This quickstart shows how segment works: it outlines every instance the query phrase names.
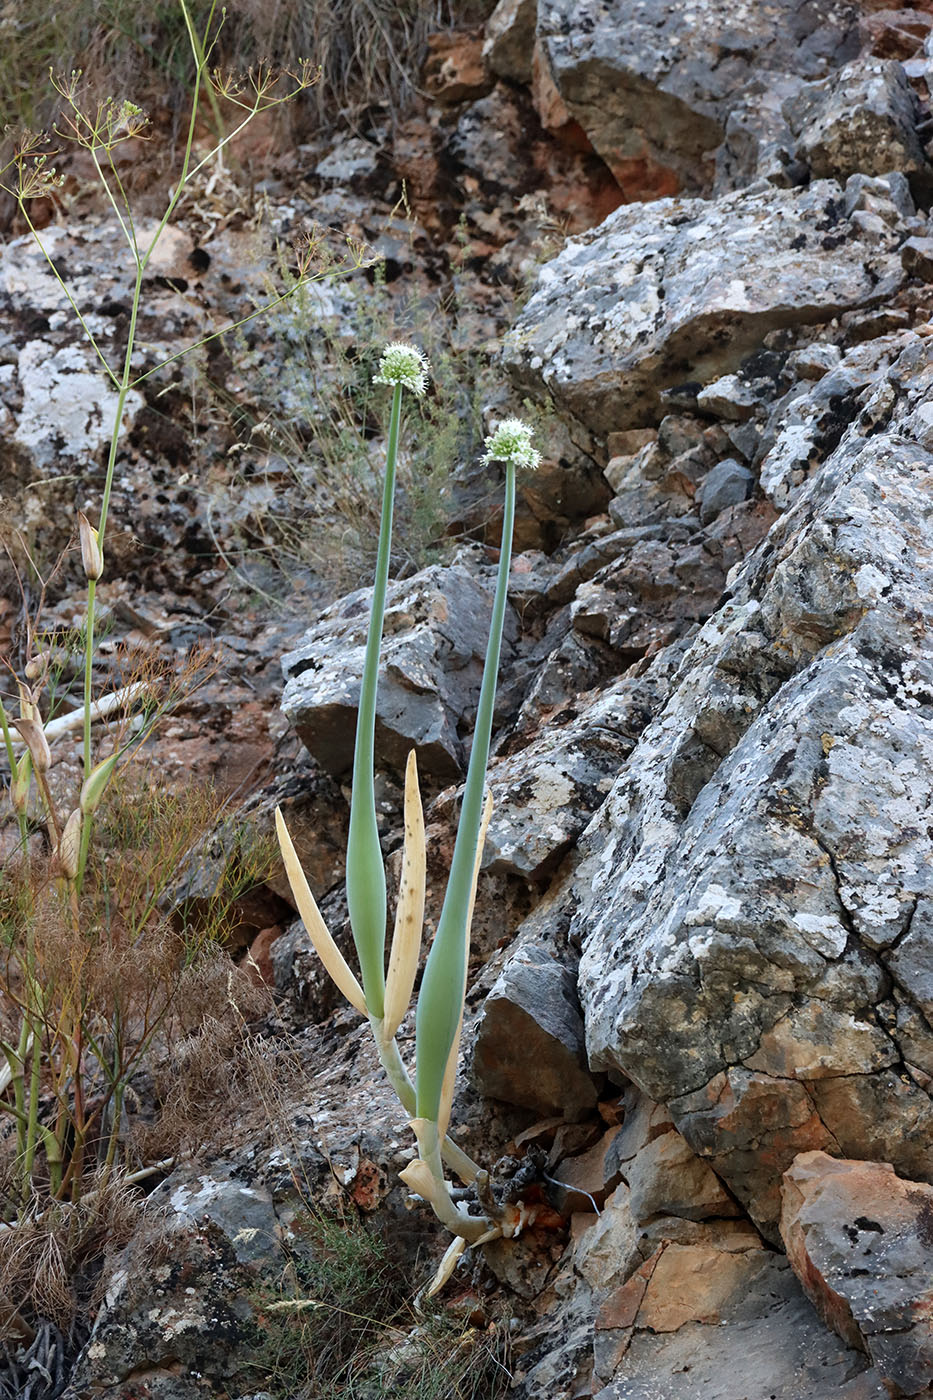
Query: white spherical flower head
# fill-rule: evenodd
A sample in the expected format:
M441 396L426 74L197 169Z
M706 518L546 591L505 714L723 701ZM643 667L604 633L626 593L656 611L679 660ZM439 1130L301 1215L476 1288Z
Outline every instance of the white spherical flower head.
M531 444L532 429L522 421L516 418L509 418L500 423L495 432L488 436L485 441L486 450L482 458L484 464L494 461L503 461L518 467L533 469L540 464L540 454Z
M373 382L392 386L401 385L421 397L425 392L430 367L426 356L416 347L400 342L394 342L386 346L381 357L377 373L373 378Z

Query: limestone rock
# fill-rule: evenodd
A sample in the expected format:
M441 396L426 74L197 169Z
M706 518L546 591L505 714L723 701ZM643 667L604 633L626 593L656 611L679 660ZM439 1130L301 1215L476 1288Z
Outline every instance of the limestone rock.
M923 43L933 28L933 16L923 11L894 5L887 7L882 3L876 12L866 14L860 26L873 54L880 57L904 60L910 59L923 49Z
M759 396L750 384L735 375L727 375L707 386L697 395L697 406L704 411L729 420L743 421L752 416L759 401Z
M783 103L800 89L802 80L791 75L769 74L767 84L759 85L753 102L744 101L730 111L725 123L724 139L716 152L713 195L717 196L746 186L761 178L782 189L806 183L807 168L794 156L794 140L783 114Z
M709 523L726 508L743 502L749 494L754 481L753 474L740 463L731 458L719 463L706 475L697 492L701 523L705 525Z
M860 422L865 407L876 396L886 418L894 401L887 380L901 354L911 357L919 342L912 333L884 335L853 347L841 356L822 346L796 353L787 362L792 371L798 370L804 379L818 379L815 385L798 381L774 406L761 434L757 466L761 488L777 506L784 507L793 501L806 481L846 435L855 441L876 424L872 421Z
M626 1209L635 1223L642 1225L665 1216L694 1221L735 1216L740 1212L706 1162L697 1156L676 1130L666 1109L642 1097L632 1084L622 1098L624 1116L622 1124L609 1129L584 1153L562 1159L553 1173L563 1186L571 1188L571 1195L561 1198L565 1209L569 1200L584 1209L587 1197L601 1205L608 1194L624 1184Z
M717 1219L701 1222L661 1216L640 1228L633 1219L628 1188L622 1185L610 1197L601 1215L576 1238L571 1257L573 1270L572 1316L592 1316L592 1392L605 1400L714 1397L718 1400L758 1400L758 1396L824 1400L882 1400L886 1393L881 1378L862 1351L840 1342L822 1327L794 1277L787 1260L764 1249L760 1237L745 1221ZM555 1394L532 1384L518 1392L540 1400ZM546 1375L545 1365L530 1372Z
M603 0L538 0L538 32L543 53L562 99L631 200L706 189L712 177L711 156L723 137L725 121L740 93L748 94L748 106L783 73L816 79L858 51L857 6L817 0L803 7L786 0L772 0L764 5L708 0L689 8L672 0L655 0L627 12L621 24L615 6Z
M432 566L407 581L393 584L388 591L376 725L376 761L403 770L410 748L416 747L420 770L431 780L449 780L459 775L464 760L460 726L469 725L477 703L492 605L492 580L480 580L462 563L446 568ZM281 706L307 747L324 770L340 777L351 770L357 710L369 616L370 590L358 590L330 607L282 662L286 683ZM516 635L514 613L509 609L505 638Z
M490 71L500 77L526 84L531 82L537 8L536 0L500 0L486 22L482 56Z
M676 1125L767 1231L774 1235L780 1174L799 1151L818 1149L882 1158L910 1177L932 1176L933 1105L922 1076L899 1075L901 1007L913 1007L911 1063L933 1052L933 1036L923 1025L926 908L933 872L924 814L933 800L933 731L928 640L933 562L928 496L933 460L922 447L882 434L841 443L733 583L734 599L707 622L687 654L668 703L643 735L606 803L582 839L585 853L574 882L579 904L574 926L583 940L580 981L591 1065L620 1072L671 1108ZM889 974L898 978L896 1005L889 1002Z
M527 940L516 949L485 1001L477 1032L471 1071L478 1090L486 1096L535 1110L543 1116L559 1112L571 1120L585 1115L596 1103L596 1088L584 1061L583 1027L571 972L542 946Z
M925 282L933 282L933 238L927 237L912 237L901 244L900 255L905 270L909 275L918 277Z
M815 178L843 178L859 173L871 176L899 170L913 179L918 192L929 190L933 176L917 134L917 101L899 62L871 58L856 60L820 82L809 84L784 104L784 113L797 139L797 156L806 162Z
M900 1179L886 1162L838 1161L819 1151L800 1155L784 1175L781 1231L792 1266L821 1317L848 1343L866 1350L894 1396L926 1395L933 1382L933 1232L933 1187Z
M477 30L454 30L449 32L437 32L428 36L427 44L428 50L424 66L423 81L428 92L436 102L451 104L481 96L491 84L482 62L482 38Z
M662 417L661 391L688 381L703 384L734 371L772 329L822 324L850 309L877 305L889 298L905 275L894 253L859 244L844 213L842 189L833 181L818 181L803 190L755 186L711 202L676 198L620 208L592 232L570 240L560 254L540 271L532 296L503 345L504 362L517 385L526 392L551 395L558 409L599 442L612 432L655 423Z
M216 1164L208 1174L178 1169L153 1194L149 1202L161 1214L137 1234L115 1263L91 1339L75 1365L68 1393L72 1400L87 1400L102 1393L130 1400L138 1373L154 1372L153 1394L164 1400L206 1400L223 1380L241 1390L248 1384L246 1368L255 1351L254 1313L248 1299L261 1269L281 1269L285 1258L280 1246L280 1231L270 1193L263 1187L238 1181L226 1164ZM178 1389L164 1388L172 1377Z
M877 1370L868 1368L864 1357L826 1332L796 1284L785 1259L761 1253L711 1256L707 1250L669 1245L654 1264L643 1301L635 1315L633 1331L617 1339L603 1328L596 1335L615 1344L603 1346L603 1379L613 1378L595 1393L594 1400L699 1400L747 1400L768 1397L778 1400L886 1400L887 1393ZM675 1331L654 1331L649 1320L680 1324ZM675 1289L669 1297L661 1293L661 1281Z
M547 865L553 866L584 827L609 790L631 745L609 732L583 724L555 735L547 730L526 749L491 766L489 783L495 803L484 850L483 865L494 870L510 870L533 878Z
M685 523L677 526L646 528L628 532L633 538L628 549L578 588L571 607L572 624L578 632L596 638L620 652L633 658L671 643L692 625L705 620L719 601L726 578L722 560L704 547L704 540Z
M647 1143L624 1170L630 1193L629 1206L635 1218L641 1222L655 1215L673 1215L695 1220L738 1215L738 1208L708 1165L694 1153L679 1132L673 1130Z
M876 214L892 227L905 223L915 215L915 208L907 178L901 171L895 170L876 176L872 176L860 173L850 176L845 185L846 214L850 215L857 211L867 212Z

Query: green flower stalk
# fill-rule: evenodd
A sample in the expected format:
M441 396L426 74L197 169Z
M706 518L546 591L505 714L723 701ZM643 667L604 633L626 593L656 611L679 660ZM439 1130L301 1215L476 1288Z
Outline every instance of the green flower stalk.
M404 343L391 343L384 350L374 382L390 385L393 389L377 561L357 721L346 870L349 915L369 1016L380 1022L384 1016L385 978L384 968L387 901L385 872L377 824L374 789L374 736L377 684L391 546L395 483L403 392L406 388L419 397L425 392L428 364L420 351Z
M417 1117L435 1123L439 1120L443 1084L450 1054L458 1035L464 1000L473 873L479 838L509 576L514 518L516 467L536 467L540 456L531 445L531 429L518 419L506 419L487 440L483 462L504 461L506 468L506 487L499 566L475 728L449 879L435 938L425 968L416 1015Z

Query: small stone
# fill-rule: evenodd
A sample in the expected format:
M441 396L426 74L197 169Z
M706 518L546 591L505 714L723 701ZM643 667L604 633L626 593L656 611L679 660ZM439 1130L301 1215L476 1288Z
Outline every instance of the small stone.
M485 1001L478 1027L471 1072L478 1089L485 1096L531 1109L543 1115L560 1113L572 1121L583 1117L594 1107L597 1097L595 1084L587 1069L582 1021L572 973L541 945L529 941L515 951Z
M847 216L851 216L857 209L877 214L893 227L913 217L916 211L908 180L901 171L892 171L879 177L858 173L848 177L845 188L845 208Z
M733 459L725 459L710 470L701 483L696 496L702 524L707 525L724 509L747 499L751 491L755 478L749 469Z
M919 277L923 282L933 282L933 237L911 237L901 246L900 253L902 264L906 273L911 276Z
M356 179L374 174L378 168L379 151L373 144L359 137L351 136L338 143L317 165L314 173L322 178L341 183L351 183Z
M482 48L482 58L489 70L497 76L517 83L530 84L532 77L532 57L534 49L537 9L536 0L500 0L485 24L485 36Z
M697 404L700 409L730 421L741 422L752 416L760 400L760 396L750 384L735 375L726 375L707 386L697 396Z
M814 342L791 352L786 362L787 375L816 381L838 366L843 354L837 345L827 342Z
M428 52L424 67L423 80L428 93L437 103L452 104L483 96L491 88L491 80L483 64L483 42L480 30L455 30L448 32L438 32L428 36Z
M882 245L891 239L891 231L887 223L878 213L859 210L851 215L851 222L853 227L864 241Z

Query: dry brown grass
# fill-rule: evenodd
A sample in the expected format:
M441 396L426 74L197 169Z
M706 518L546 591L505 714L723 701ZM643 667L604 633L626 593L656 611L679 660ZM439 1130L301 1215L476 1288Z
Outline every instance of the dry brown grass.
M321 68L321 83L284 120L295 130L325 127L357 117L368 108L380 108L391 115L417 90L427 34L457 23L473 23L491 11L492 0L316 0L228 0L226 21L215 57L221 67L243 71L263 58L290 68L305 57ZM81 67L100 88L181 119L190 85L190 53L176 0L158 0L141 7L136 0L78 0L65 6L42 0L27 6L16 0L0 0L0 118L4 124L44 125L55 109L44 83L49 69L65 72ZM193 18L203 32L211 6L210 0L192 0Z
M79 1306L93 1294L97 1269L105 1248L118 1248L129 1239L140 1217L140 1194L116 1174L90 1181L80 1201L36 1204L13 1225L0 1226L0 1340L22 1334L30 1316L46 1318L67 1331Z

